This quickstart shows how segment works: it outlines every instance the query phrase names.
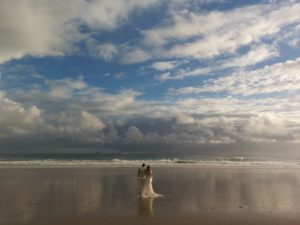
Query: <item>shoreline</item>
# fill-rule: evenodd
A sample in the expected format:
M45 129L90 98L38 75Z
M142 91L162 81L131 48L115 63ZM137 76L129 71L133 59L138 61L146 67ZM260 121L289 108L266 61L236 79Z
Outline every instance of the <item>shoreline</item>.
M161 168L242 168L265 169L300 169L300 163L298 162L260 162L210 162L186 163L159 163L154 161L148 160L125 163L115 162L92 161L64 160L47 160L41 161L34 160L30 161L0 161L0 168L121 168L135 168L140 166L144 162L154 167Z

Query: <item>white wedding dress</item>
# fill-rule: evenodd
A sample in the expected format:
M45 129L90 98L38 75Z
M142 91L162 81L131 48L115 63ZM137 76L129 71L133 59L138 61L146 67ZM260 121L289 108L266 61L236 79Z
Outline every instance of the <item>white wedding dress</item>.
M154 192L152 185L152 175L146 175L145 177L144 184L141 191L141 197L145 198L154 197L159 197L163 195Z

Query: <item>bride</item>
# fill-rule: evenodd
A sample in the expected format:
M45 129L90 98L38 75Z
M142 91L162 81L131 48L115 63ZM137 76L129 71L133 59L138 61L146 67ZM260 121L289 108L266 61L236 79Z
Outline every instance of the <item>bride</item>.
M144 172L145 178L144 184L141 191L141 197L145 198L154 197L159 197L163 195L159 194L158 194L154 192L152 185L153 174L151 169L149 165L148 164Z

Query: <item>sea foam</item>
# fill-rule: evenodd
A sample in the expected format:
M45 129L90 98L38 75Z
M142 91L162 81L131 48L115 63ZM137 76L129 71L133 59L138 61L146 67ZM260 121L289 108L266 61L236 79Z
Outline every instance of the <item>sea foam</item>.
M300 168L300 164L299 161L258 161L245 161L242 159L233 159L205 160L191 160L181 159L173 158L175 159L140 160L129 160L119 159L115 159L107 160L61 160L55 159L33 160L0 160L0 166L3 167L33 166L60 167L134 167L139 166L143 163L149 164L153 166L160 167L240 167L263 168Z

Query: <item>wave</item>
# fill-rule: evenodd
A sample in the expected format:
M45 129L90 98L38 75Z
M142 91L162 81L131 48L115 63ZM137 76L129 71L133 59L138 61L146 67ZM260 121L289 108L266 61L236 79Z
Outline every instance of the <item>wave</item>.
M160 167L202 167L243 167L266 168L300 168L300 164L299 161L247 161L241 158L239 159L235 158L235 159L230 158L222 159L222 158L214 160L201 160L179 159L176 158L172 159L143 160L127 160L115 158L116 159L104 160L60 160L56 159L34 160L0 160L0 166L3 167L26 166L33 166L66 167L135 167L139 166L143 163L149 164L153 166Z

